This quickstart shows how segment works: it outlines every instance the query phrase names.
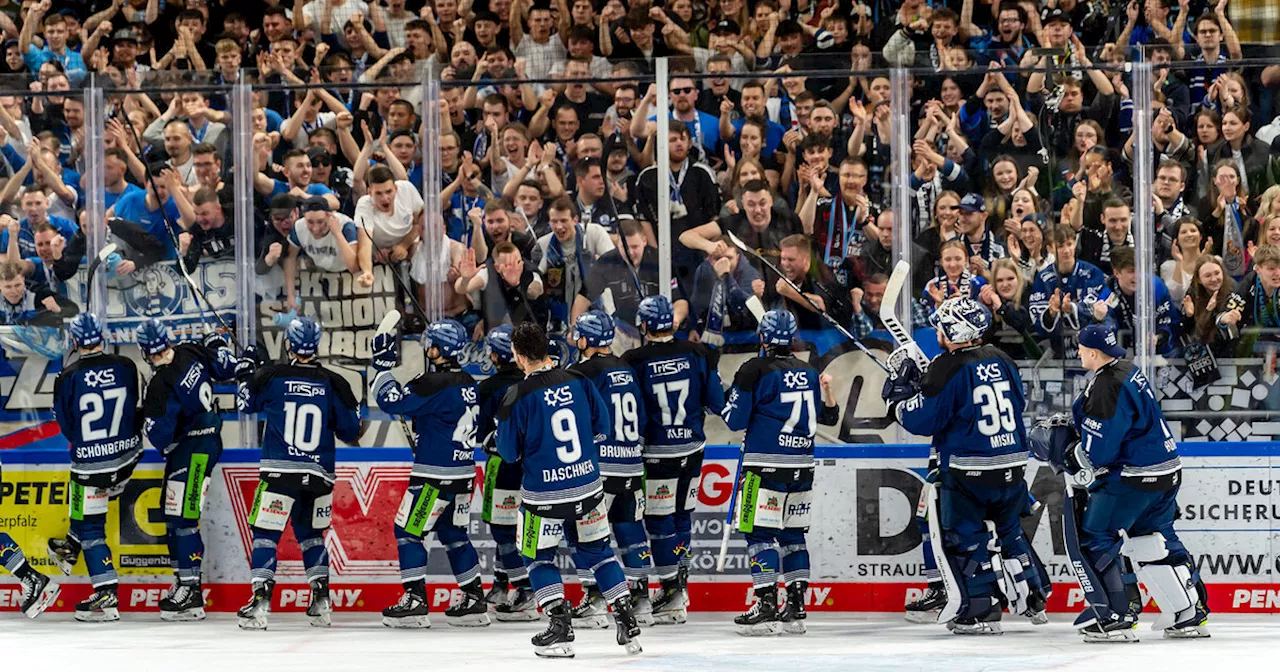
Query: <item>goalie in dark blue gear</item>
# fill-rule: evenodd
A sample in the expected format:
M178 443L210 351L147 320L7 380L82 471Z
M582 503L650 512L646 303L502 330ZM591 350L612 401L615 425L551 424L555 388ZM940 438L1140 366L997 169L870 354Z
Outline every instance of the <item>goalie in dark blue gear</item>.
M504 395L509 387L524 379L524 374L515 363L511 342L512 326L508 324L492 329L486 337L486 344L496 372L478 384L479 414L477 422L477 436L488 456L484 468L482 520L488 524L496 546L493 585L485 597L499 622L538 620L537 602L532 590L527 571L521 559L516 536L521 502L520 489L522 473L519 463L507 463L496 452L496 413Z
M170 560L177 580L172 592L160 602L161 616L167 620L192 620L202 617L204 604L201 571L204 548L199 525L212 473L222 453L221 420L213 392L213 382L233 379L237 360L222 335L210 334L201 344L189 342L171 346L167 326L154 319L142 323L137 332L137 339L143 354L155 371L147 387L144 403L144 434L166 459L163 504Z
M1083 367L1095 373L1093 379L1073 405L1072 422L1080 440L1059 448L1065 441L1062 432L1042 453L1071 475L1068 487L1085 487L1089 494L1076 528L1066 530L1068 546L1090 606L1075 622L1087 641L1136 641L1136 623L1142 604L1137 581L1145 584L1161 611L1152 627L1170 638L1208 638L1206 593L1196 565L1174 530L1182 468L1175 442L1151 388L1141 370L1121 359L1125 354L1111 325L1091 325L1080 332L1079 351Z
M94 593L75 607L76 620L95 622L118 620L117 572L106 536L108 504L122 494L142 456L142 417L138 370L132 359L103 352L102 324L95 314L84 312L73 318L69 329L79 357L60 373L54 385L54 413L60 428L70 445L71 479L68 496L70 528L67 538L48 540L49 558L68 576L82 551ZM183 614L190 620L204 618L202 607ZM170 621L180 612L162 610L161 616Z
M810 575L810 565L805 536L810 523L814 470L814 438L818 424L836 425L839 415L830 386L830 376L820 376L815 368L793 356L790 347L798 329L796 318L787 310L773 310L764 314L758 330L762 346L761 357L745 362L735 376L722 416L731 431L745 430L736 527L746 538L756 601L748 612L734 619L740 635L804 634L806 613L804 607ZM786 604L779 609L777 592L780 579L786 590ZM823 404L818 412L819 395Z
M488 626L490 622L480 572L478 555L469 537L470 504L475 478L474 450L477 446L478 393L474 379L462 370L457 358L468 342L468 331L456 320L446 319L431 323L427 329L428 346L426 354L431 368L401 387L389 370L396 360L396 335L380 334L373 339L374 367L378 372L371 386L371 394L386 413L410 417L417 437L409 483L394 524L404 594L396 605L383 610L383 623L389 627L430 628L425 582L428 558L424 537L433 531L445 550L453 573L462 593L462 600L445 611L447 622L457 626Z
M656 624L673 624L686 622L688 604L687 577L692 558L692 513L698 497L705 442L704 420L707 409L718 414L724 409L724 395L718 372L718 351L676 337L675 308L668 297L657 295L645 298L637 311L648 343L623 355L624 361L635 371L647 417L643 424L646 501L645 522L653 552L653 562L661 587L651 603Z
M614 318L601 311L588 311L575 320L576 344L583 360L569 368L592 381L608 405L613 419L611 432L598 444L608 518L620 552L637 620L642 625L653 624L652 607L648 594L648 580L650 572L650 549L644 525L645 499L641 428L645 413L643 395L637 383L634 371L623 361L609 352L615 333ZM607 605L590 568L575 554L578 574L584 589L583 601L573 610L574 626L608 628Z
M520 531L521 551L540 605L551 620L546 630L531 639L537 655L545 657L572 657L574 636L571 612L555 562L556 550L562 540L573 549L578 565L591 567L602 594L612 606L617 626L616 640L629 654L640 653L640 629L634 615L626 578L611 549L598 443L610 435L612 424L608 406L594 385L577 372L558 368L548 354L548 338L537 325L525 322L515 328L512 341L516 362L528 377L509 388L498 411L497 448L505 461L520 463L523 471Z
M1030 502L1024 476L1028 446L1021 416L1025 405L1018 369L1001 350L979 344L992 319L984 305L965 296L946 300L930 318L945 352L934 360L916 392L915 365L907 362L885 383L884 395L893 414L907 431L932 438L939 455L938 487L929 499L930 538L949 599L938 620L951 621L955 634L999 634L1001 613L1006 605L1014 614L1043 611L1042 597L1034 594L1028 584L1029 575L1035 572L1020 521Z
M250 561L253 596L237 613L241 629L266 630L277 564L277 546L287 526L292 525L310 585L311 602L306 611L312 626L328 627L331 622L332 603L329 594L329 558L323 542L331 521L336 439L352 445L361 434L359 403L344 377L321 366L316 358L321 338L321 327L311 317L294 318L284 331L289 352L288 363L268 363L259 368L251 350L237 364L239 410L246 414L260 414L265 428L261 443L260 480L248 518L254 536Z

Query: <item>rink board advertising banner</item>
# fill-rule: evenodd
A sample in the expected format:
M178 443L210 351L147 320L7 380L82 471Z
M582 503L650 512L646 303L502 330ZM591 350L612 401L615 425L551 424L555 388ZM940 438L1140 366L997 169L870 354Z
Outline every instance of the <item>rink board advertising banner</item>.
M924 583L919 531L913 516L923 482L925 446L914 445L819 446L813 521L808 540L814 567L808 606L818 611L894 611L919 595ZM1181 491L1178 529L1208 585L1211 609L1220 612L1280 612L1280 488L1270 468L1280 449L1275 443L1183 444L1186 477ZM375 611L394 603L400 592L392 523L409 477L408 450L388 448L340 448L332 527L328 535L334 602L338 610ZM215 472L202 525L206 545L205 588L213 611L233 611L248 597L250 534L247 514L257 482L256 451L229 448ZM165 552L161 511L162 465L151 451L124 493L110 508L107 534L122 575L121 604L127 610L154 610L172 579ZM748 603L750 579L742 536L733 535L725 574L716 574L714 567L736 463L732 447L709 446L694 524L694 559L690 590L694 610L737 611ZM7 529L41 571L55 571L43 553L48 538L66 534L68 522L65 452L6 451L0 494L0 529ZM1033 462L1026 475L1033 494L1044 506L1023 522L1056 585L1049 606L1053 611L1078 611L1084 607L1062 546L1061 481L1045 465ZM288 531L281 543L276 610L304 610L310 599L296 542ZM430 540L429 586L433 609L447 607L455 590L442 547ZM479 516L479 498L473 505L471 535L480 552L484 577L491 578L494 544ZM83 566L78 565L55 609L66 610L90 592ZM0 610L16 610L20 592L7 575L0 584ZM567 583L576 583L571 561L563 553L559 561ZM477 464L477 499L484 479Z

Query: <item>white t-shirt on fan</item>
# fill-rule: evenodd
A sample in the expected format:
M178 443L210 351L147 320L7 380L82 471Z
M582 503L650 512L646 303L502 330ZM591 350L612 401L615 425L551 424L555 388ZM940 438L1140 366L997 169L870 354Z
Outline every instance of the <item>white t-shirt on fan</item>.
M360 198L355 209L355 220L358 226L368 232L376 248L382 249L396 246L413 228L415 214L424 208L424 201L417 188L410 181L396 180L397 192L392 213L388 214L378 210L369 194Z

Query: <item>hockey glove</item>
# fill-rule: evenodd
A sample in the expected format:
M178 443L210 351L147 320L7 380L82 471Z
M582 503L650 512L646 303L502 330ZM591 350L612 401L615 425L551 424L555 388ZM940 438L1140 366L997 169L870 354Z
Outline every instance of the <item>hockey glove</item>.
M1075 442L1066 448L1064 456L1064 467L1066 472L1071 475L1071 480L1074 487L1081 488L1087 488L1095 481L1095 471L1090 461L1086 450L1080 442Z
M885 381L881 396L891 405L909 399L917 394L920 388L920 375L919 370L915 362L909 359L903 359L893 374Z
M236 361L235 370L235 379L242 381L248 379L253 375L259 364L259 356L256 345L251 345L246 347L240 358Z
M203 346L211 350L216 350L228 347L226 339L221 332L214 331L205 335L202 341Z
M371 345L372 355L372 366L377 371L388 371L396 365L398 360L398 346L396 334L390 333L381 333L374 336Z

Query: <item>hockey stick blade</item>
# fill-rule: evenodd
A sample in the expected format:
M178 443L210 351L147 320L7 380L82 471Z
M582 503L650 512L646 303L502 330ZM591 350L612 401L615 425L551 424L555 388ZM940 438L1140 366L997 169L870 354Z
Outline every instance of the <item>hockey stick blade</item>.
M605 312L611 316L616 315L616 306L611 288L606 287L600 295L600 302Z
M759 323L763 319L765 312L763 305L758 297L753 295L746 300L745 304L748 310Z
M101 249L91 262L87 270L86 279L86 296L90 304L92 301L92 292L94 280L97 272L102 263L112 254L116 252L119 247L114 243L108 243Z
M887 284L880 308L879 317L899 348L906 348L906 351L922 373L928 370L929 361L897 316L896 311L898 303L910 274L910 264L905 260L899 260L895 266Z
M750 256L760 261L792 289L810 308L814 312L818 314L828 323L853 343L858 349L862 351L878 366L887 373L892 375L892 371L863 344L826 312L821 309L801 291L801 288L794 283L775 266L754 249L747 245L731 231L726 230L725 233L732 244Z
M392 333L396 329L401 319L401 313L397 310L391 309L384 317L379 324L377 331L378 334Z

